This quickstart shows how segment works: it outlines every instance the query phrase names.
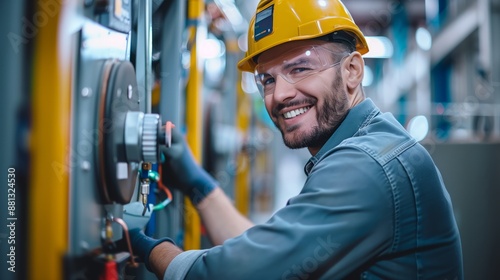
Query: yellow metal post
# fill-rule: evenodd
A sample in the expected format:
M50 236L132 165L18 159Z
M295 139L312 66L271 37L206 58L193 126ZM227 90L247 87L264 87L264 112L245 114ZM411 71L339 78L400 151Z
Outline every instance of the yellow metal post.
M46 20L41 24L37 28L33 66L32 122L31 155L31 174L29 190L28 241L28 279L51 279L55 280L63 278L63 257L68 247L68 216L69 168L68 164L70 139L70 129L71 63L62 59L58 42L66 38L58 38L59 31L60 17L62 5L53 5L53 9L50 15L40 8L44 5L43 1L37 1L38 14L44 14Z
M251 198L250 189L250 164L249 155L244 151L237 154L237 167L238 165L235 181L236 186L235 189L235 205L241 214L248 216L250 211L250 202ZM250 126L250 113L248 97L242 96L238 92L238 101L237 128L245 134L247 134Z
M187 86L186 105L186 113L187 141L193 153L193 155L200 163L202 152L201 150L202 146L202 117L203 111L202 96L203 76L198 57L196 36L198 23L204 11L204 0L188 0L188 19L190 23L189 30L189 39L191 49L190 72ZM200 228L201 224L200 219L196 211L190 201L186 197L185 202L185 229L184 250L195 249L199 249L201 245L201 232Z
M240 151L237 155L237 170L235 178L235 206L242 215L249 216L250 212L251 193L250 182L251 163L249 155L246 151ZM252 101L249 97L243 90L241 86L242 73L238 71L237 91L236 106L237 104L236 117L236 126L241 133L246 136L249 134L251 123L252 105ZM228 52L237 53L241 52L238 46L237 40L231 40L226 43Z

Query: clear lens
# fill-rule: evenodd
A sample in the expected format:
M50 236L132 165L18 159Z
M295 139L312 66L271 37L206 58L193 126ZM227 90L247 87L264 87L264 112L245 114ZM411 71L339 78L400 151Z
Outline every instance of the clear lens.
M289 83L294 84L310 76L340 64L341 60L350 53L344 52L335 52L320 46L313 46L304 50L303 47L294 49L281 56L266 63L258 64L255 69L255 76L256 82L262 97L266 96L273 93L276 85L276 79L278 75Z

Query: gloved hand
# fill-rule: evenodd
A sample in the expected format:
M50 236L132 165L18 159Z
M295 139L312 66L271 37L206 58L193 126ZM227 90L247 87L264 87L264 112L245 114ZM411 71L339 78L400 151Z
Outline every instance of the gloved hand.
M219 185L212 176L196 163L188 146L184 138L184 137L178 129L174 127L172 130L171 145L169 148L165 147L160 148L164 158L163 172L165 176L163 176L164 182L167 186L171 186L181 191L190 198L193 204L196 205L200 202L212 191Z
M175 245L174 241L167 237L159 239L155 239L145 235L145 233L140 229L136 228L129 231L130 240L134 255L138 256L139 260L143 261L147 269L151 272L151 268L149 262L149 257L152 251L155 247L163 242L170 242Z
M149 264L149 256L154 247L163 242L167 241L175 244L172 239L168 238L156 239L149 237L144 234L143 229L149 221L153 209L153 205L149 204L148 210L143 217L142 214L144 207L141 202L132 202L124 206L123 218L126 223L129 230L129 235L132 248L134 255L138 256L145 264L147 269L151 271ZM118 247L125 251L126 245L126 241L123 239L118 242Z

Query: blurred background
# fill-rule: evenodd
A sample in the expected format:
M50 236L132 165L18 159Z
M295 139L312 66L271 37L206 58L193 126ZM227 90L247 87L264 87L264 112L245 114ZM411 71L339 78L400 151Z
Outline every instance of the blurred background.
M106 118L124 120L127 111L135 111L159 117L162 124L170 120L184 131L197 159L220 183L240 211L256 222L264 222L291 197L298 194L305 180L303 167L310 156L307 150L290 150L283 145L280 134L269 119L252 74L239 72L235 65L245 52L247 27L258 0L20 0L1 3L0 14L1 93L0 116L3 131L0 143L1 170L5 185L0 190L1 221L7 225L15 221L15 228L0 226L0 260L1 279L91 279L105 263L106 242L122 238L121 229L109 215L121 216L122 205L132 197L123 188L135 192L144 170L144 158L125 161L119 151L123 143L108 147L106 143L125 129L119 125L111 132L102 130ZM366 37L371 50L365 57L364 92L384 111L391 112L408 131L427 148L441 171L452 200L462 239L466 279L495 279L500 261L500 57L500 31L500 0L343 0ZM173 191L171 196L163 192L161 184L152 180L149 201L164 205L155 212L146 232L152 236L172 236L185 250L210 247L196 213L180 193ZM144 268L124 269L126 257L114 256L122 279L155 279ZM107 93L107 85L116 85L121 94L121 75L134 90L115 97ZM121 164L131 180L121 183ZM114 235L104 238L108 223L112 223ZM161 176L161 169L154 163L149 170ZM11 272L13 246L15 271ZM112 197L102 198L109 191ZM9 181L13 173L16 182Z

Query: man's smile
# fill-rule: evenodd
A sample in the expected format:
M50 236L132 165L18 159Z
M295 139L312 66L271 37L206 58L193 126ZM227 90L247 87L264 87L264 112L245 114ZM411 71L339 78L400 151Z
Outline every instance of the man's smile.
M286 119L290 119L303 114L307 112L311 107L312 106L308 106L306 107L300 108L289 111L284 113L283 116Z

